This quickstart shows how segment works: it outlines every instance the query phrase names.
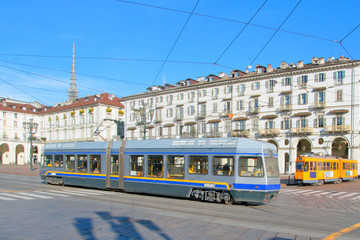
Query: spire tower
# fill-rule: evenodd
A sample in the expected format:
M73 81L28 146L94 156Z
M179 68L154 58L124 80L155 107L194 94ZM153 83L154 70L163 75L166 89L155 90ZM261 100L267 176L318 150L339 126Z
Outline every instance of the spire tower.
M68 90L68 100L73 101L77 99L79 91L78 90L76 85L75 70L75 42L73 42L72 62L72 72L70 88Z

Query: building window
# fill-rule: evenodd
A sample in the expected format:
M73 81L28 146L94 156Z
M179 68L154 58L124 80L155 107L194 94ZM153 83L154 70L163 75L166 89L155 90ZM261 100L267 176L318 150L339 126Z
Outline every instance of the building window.
M218 99L219 91L219 90L220 89L216 88L212 90L212 97L213 101L214 99Z
M297 128L303 128L308 127L308 121L306 117L300 117L299 121L298 119L297 122Z
M333 120L333 126L341 126L345 125L345 119L342 114L337 114L335 118Z
M206 89L202 89L201 91L200 89L200 97L204 97L208 94L206 94Z
M316 119L314 119L314 126L318 128L322 128L325 127L325 121L324 114L322 113L318 113Z
M338 102L342 102L343 100L343 90L337 90L336 95L336 101Z
M315 82L324 82L326 80L326 76L325 73L318 73L320 74L316 74L315 77Z
M230 94L232 89L232 87L231 86L228 86L224 87L224 93L226 94Z
M334 72L334 78L335 84L343 84L343 80L345 77L345 71L338 71Z
M173 116L173 109L171 108L172 109L168 109L167 112L167 116L168 118L172 118Z
M238 102L237 100L237 108L238 112L239 110L243 110L244 108L244 101L243 100L239 100Z
M253 82L252 85L252 90L259 90L260 88L260 82Z
M283 120L281 123L281 128L284 129L290 129L290 118L289 116L285 116L284 115Z
M265 124L265 129L274 129L275 127L275 123L273 119L268 120Z
M252 120L252 129L255 131L257 131L259 127L259 118L257 117L253 117Z
M211 112L215 113L219 112L217 111L218 105L217 103L213 103L213 111Z
M195 114L195 107L193 106L189 106L188 109L188 115L191 116Z
M305 93L297 95L299 96L298 100L298 104L300 105L304 105L307 104L307 93Z
M268 107L274 107L274 106L273 103L274 105L273 97L269 97L268 100Z
M184 96L184 94L183 93L179 93L178 96L178 100L183 100Z
M282 80L282 85L285 86L291 86L292 82L292 81L291 77L287 77Z
M245 84L241 84L237 86L238 90L238 96L244 96L245 95L245 91L246 85Z
M206 132L206 123L201 123L201 127L200 128L201 134L205 134Z
M231 101L226 101L224 104L224 113L231 113Z

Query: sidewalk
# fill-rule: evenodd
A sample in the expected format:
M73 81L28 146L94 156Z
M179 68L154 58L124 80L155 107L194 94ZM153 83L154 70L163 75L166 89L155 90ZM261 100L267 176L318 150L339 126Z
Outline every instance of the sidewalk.
M35 176L39 176L39 174L40 166L33 166L33 171L30 170L30 165L12 165L14 164L8 165L4 164L0 164L0 174L9 174L22 175Z

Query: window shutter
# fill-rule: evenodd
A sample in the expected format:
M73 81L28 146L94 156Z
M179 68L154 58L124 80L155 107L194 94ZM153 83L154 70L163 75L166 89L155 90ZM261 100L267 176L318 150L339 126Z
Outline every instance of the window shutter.
M284 121L281 121L281 129L284 129Z
M300 106L301 102L301 94L299 94L298 97L298 103Z
M309 126L308 121L308 119L306 119L305 122L305 127L308 127Z
M298 76L297 79L297 84L300 84L301 82L301 76Z
M305 94L305 104L309 103L308 102L308 94Z
M337 78L337 72L335 72L337 71L333 72L333 78L336 82Z
M269 81L265 81L265 88L268 89L269 85Z
M326 118L323 118L323 127L326 127Z
M300 120L297 120L296 123L296 127L299 128L300 126Z
M318 82L319 80L319 74L315 74L315 82Z
M333 117L332 122L332 126L336 126L336 117Z

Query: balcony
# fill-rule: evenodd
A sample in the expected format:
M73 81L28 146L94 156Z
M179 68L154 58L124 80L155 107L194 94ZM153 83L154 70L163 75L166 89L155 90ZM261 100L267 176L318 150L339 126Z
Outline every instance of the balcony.
M313 108L317 109L321 109L326 107L326 102L324 101L320 101L318 102L314 102Z
M258 114L259 113L259 109L261 108L257 107L250 107L248 111L248 114Z
M182 133L181 137L184 138L197 138L197 132L192 132L188 133L184 132L185 133Z
M197 119L205 119L206 117L206 112L202 112L198 113Z
M222 118L220 117L224 118L225 116L225 118L230 117L227 115L232 113L231 112L230 110L225 110L227 111L224 111L220 113L219 114L219 118Z
M280 130L278 129L261 129L263 130L259 130L259 135L262 136L275 136L279 134L280 132Z
M291 128L291 134L294 135L303 135L312 134L313 132L313 128L309 127L299 127L297 128Z
M329 133L347 133L351 131L351 126L349 125L336 125L334 126L327 126L326 128L326 132Z
M179 115L175 116L174 120L177 121L183 121L183 117L184 119L183 115Z
M292 105L290 104L284 104L280 105L280 111L282 112L291 111L292 109Z
M157 123L161 123L162 121L163 120L159 117L157 118L155 118L154 122Z
M244 129L242 130L232 130L231 133L231 137L249 137L250 135L250 129Z
M222 133L218 132L209 132L205 133L204 137L207 138L220 138L222 135Z

